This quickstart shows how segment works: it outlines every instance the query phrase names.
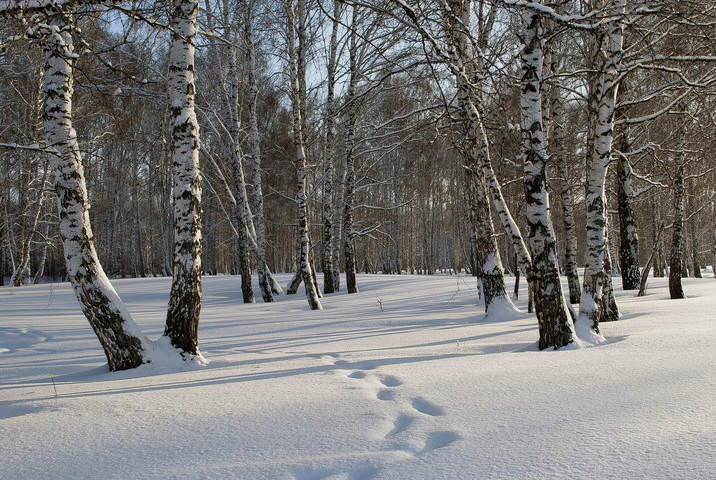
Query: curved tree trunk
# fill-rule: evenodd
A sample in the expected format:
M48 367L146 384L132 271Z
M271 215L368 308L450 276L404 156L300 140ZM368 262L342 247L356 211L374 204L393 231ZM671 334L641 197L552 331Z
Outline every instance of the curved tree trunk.
M466 184L469 222L471 227L471 238L475 248L475 267L473 272L477 274L479 287L483 295L485 310L488 315L495 310L516 310L506 291L503 268L496 240L490 210L490 199L487 188L488 171L492 171L490 164L489 143L476 104L481 101L480 94L476 90L482 76L482 63L473 59L471 43L465 31L469 26L473 3L469 0L450 0L449 9L444 12L444 29L448 35L448 42L462 69L462 75L456 75L458 101L465 137L461 150L466 162Z
M108 279L97 257L90 223L87 190L77 136L72 123L72 102L73 86L72 67L75 57L73 42L69 27L72 21L69 14L53 14L50 20L51 29L45 41L45 75L43 89L45 104L43 118L46 144L54 146L55 152L50 157L59 207L60 234L63 244L67 273L83 312L97 336L104 350L111 371L135 368L148 361L146 347L148 340L142 335Z
M169 82L170 86L172 157L174 184L174 237L173 278L167 313L164 335L169 337L172 345L186 354L199 356L198 343L198 327L202 296L201 229L201 183L199 167L199 128L194 108L194 47L198 0L177 0L173 5L170 21L172 27L169 57Z

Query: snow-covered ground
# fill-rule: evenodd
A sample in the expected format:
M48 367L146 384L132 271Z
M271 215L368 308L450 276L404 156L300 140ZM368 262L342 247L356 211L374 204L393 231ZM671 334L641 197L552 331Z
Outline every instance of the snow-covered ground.
M359 276L360 295L341 293L325 297L323 312L309 312L304 296L281 297L273 304L241 305L237 277L205 277L199 344L210 365L172 369L151 364L129 372L108 373L102 352L67 283L0 289L0 479L73 478L411 479L562 478L716 479L716 282L710 272L703 280L684 279L688 300L669 301L665 279L651 279L647 298L618 291L623 320L601 326L608 343L594 348L538 352L536 317L521 313L507 319L484 319L471 277ZM161 335L170 282L169 278L113 281L140 326L152 339ZM524 291L518 304L524 309Z

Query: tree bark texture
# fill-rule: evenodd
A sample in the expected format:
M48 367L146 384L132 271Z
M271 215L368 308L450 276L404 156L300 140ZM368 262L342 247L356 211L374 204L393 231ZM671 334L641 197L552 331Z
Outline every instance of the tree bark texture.
M628 158L624 155L632 149L629 140L630 130L627 126L622 132L617 155L617 194L619 221L619 260L622 279L622 289L627 290L634 290L638 288L640 282L638 241L633 205L633 194L631 183L632 169Z
M539 326L539 349L552 348L557 349L571 343L574 335L572 323L562 292L557 257L555 235L549 211L549 202L546 173L548 158L544 143L542 121L542 29L539 14L525 9L522 13L521 39L523 44L521 55L520 109L521 113L522 151L524 162L524 181L526 200L526 216L528 227L528 242L531 250L532 268L530 275L532 281L534 302Z
M241 120L239 114L240 103L237 49L235 45L228 46L230 62L229 75L230 93L229 118L229 132L231 139L230 162L236 202L234 206L237 226L237 252L243 303L254 303L248 244L248 236L249 222L252 222L244 171L242 155L239 138L241 126Z
M466 181L469 219L475 247L475 270L483 295L485 310L490 315L491 307L515 309L507 293L504 278L504 272L495 236L494 226L492 222L487 187L487 170L491 171L488 140L476 104L481 98L475 87L479 88L483 67L472 59L472 50L466 29L470 27L470 18L472 4L470 0L452 0L444 15L445 29L448 34L449 46L458 60L464 74L456 76L461 119L464 124L465 139L461 148L466 164ZM473 78L473 85L467 80Z
M492 222L489 203L484 178L482 171L476 164L470 169L466 171L466 178L469 200L469 217L471 228L475 237L477 277L483 294L485 312L489 314L493 302L500 303L500 308L508 301L503 270Z
M195 85L194 80L194 57L198 0L177 0L173 3L170 17L171 41L169 56L169 70L172 159L173 176L174 222L173 278L164 333L170 340L172 345L187 355L198 355L198 328L202 297L201 228L201 180L199 166L199 128L194 108Z
M298 229L298 243L299 249L298 268L304 284L308 303L312 310L321 310L322 306L314 286L313 273L309 259L309 242L308 219L306 185L307 181L306 176L307 165L303 137L303 110L305 106L305 98L302 94L305 90L302 85L305 85L305 57L306 51L305 0L298 0L297 10L293 9L292 1L288 0L287 5L289 64L291 76L294 143L296 153L296 172L297 190L296 197ZM296 35L298 39L298 49L296 45Z
M335 85L338 41L338 33L341 2L334 0L333 16L327 67L327 94L324 121L325 126L323 152L323 160L324 164L323 175L323 236L321 258L324 281L324 294L334 293L337 289L337 283L334 277L334 236L336 235L333 215L335 202L335 195L333 189L335 181L335 173L336 149L334 144L336 140Z
M354 247L353 224L353 201L355 185L355 161L354 154L357 107L355 103L358 78L357 51L357 33L353 28L351 32L349 49L350 77L348 89L348 107L346 129L345 175L343 193L343 253L347 290L349 294L358 293L356 277L356 263ZM356 25L358 7L354 5L352 25Z
M89 216L89 205L83 166L76 133L72 123L73 65L76 58L71 33L71 16L67 13L56 13L51 16L44 46L45 57L43 94L45 98L43 119L46 144L54 147L55 151L50 157L59 209L59 228L63 246L67 273L82 310L102 345L111 371L133 368L146 362L145 340L105 274L97 256Z
M684 299L685 295L682 284L683 264L683 236L684 200L685 183L684 174L684 154L682 153L675 174L673 187L674 207L674 215L672 227L672 231L671 254L669 264L669 290L671 299ZM682 133L682 138L681 147L685 149L685 142L682 140L686 133Z
M606 241L606 206L605 179L611 153L615 103L618 87L617 81L619 59L622 49L623 30L621 20L616 20L606 24L597 31L592 63L596 73L591 75L588 112L590 117L590 127L594 142L588 146L587 159L587 186L586 199L587 219L586 223L587 235L587 253L579 315L577 321L583 330L591 329L595 334L599 332L598 324L602 313L601 309L603 289L603 269Z
M268 303L273 301L273 293L280 294L280 286L274 281L266 263L266 250L265 229L261 169L261 160L260 139L258 127L257 99L258 91L256 64L256 55L253 34L253 25L252 2L247 2L245 20L245 38L246 48L248 95L247 104L249 128L248 141L248 154L249 172L251 183L249 198L251 211L254 215L251 219L255 228L256 244L257 267L259 284L263 300Z

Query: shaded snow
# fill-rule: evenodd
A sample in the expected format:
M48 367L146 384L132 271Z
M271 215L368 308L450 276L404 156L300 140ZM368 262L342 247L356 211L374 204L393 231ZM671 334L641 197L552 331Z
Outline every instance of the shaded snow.
M624 294L615 286L624 320L599 326L608 343L590 348L538 352L536 318L516 312L499 319L484 319L472 277L360 276L361 293L327 295L321 312L309 312L303 295L281 296L276 303L242 305L237 277L205 277L199 344L209 365L184 364L180 369L147 365L132 371L111 373L68 284L52 284L0 290L0 479L67 478L428 479L445 478L671 478L708 479L716 472L716 297L713 277L683 280L690 299L669 301L665 279L651 279L647 297ZM115 280L114 284L137 322L150 339L161 336L171 279ZM525 289L517 306L524 309Z

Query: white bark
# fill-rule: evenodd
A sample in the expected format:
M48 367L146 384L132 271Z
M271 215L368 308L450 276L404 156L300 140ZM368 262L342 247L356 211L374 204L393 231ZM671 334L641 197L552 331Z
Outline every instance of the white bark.
M266 264L265 233L261 171L261 156L258 123L257 103L258 91L254 40L253 35L253 27L252 2L247 2L245 21L245 37L247 61L247 78L249 90L247 103L249 127L248 144L249 172L252 185L250 192L250 207L253 213L251 220L255 228L257 265L259 282L264 302L273 302L272 292L278 294L282 292L279 285L277 289L271 284L276 283Z
M173 278L164 333L174 346L190 356L199 355L198 344L198 327L201 304L202 287L201 280L202 267L201 260L201 182L199 167L199 128L194 108L195 85L194 80L194 58L198 0L176 0L172 6L170 21L172 29L169 57L170 108L172 149L171 153L174 181L173 189L174 201L174 237Z
M45 104L43 119L46 144L54 146L55 152L50 157L59 207L59 228L64 250L67 273L83 312L96 334L105 352L110 370L119 370L133 368L147 361L146 347L149 342L141 333L109 281L97 257L89 215L89 205L83 166L76 133L72 122L73 66L76 56L70 31L71 17L67 14L53 14L51 19L45 42L45 75L43 89Z
M307 166L303 136L303 110L305 103L305 98L302 94L305 90L305 56L306 50L305 9L305 0L298 0L298 7L295 11L291 0L287 0L286 4L287 22L287 36L293 118L294 145L296 152L296 172L297 186L296 201L298 216L299 270L304 284L309 305L312 310L319 310L323 308L320 302L313 278L313 273L309 259L309 243L308 220L306 186L306 174ZM298 36L298 49L295 43Z
M577 327L580 336L589 337L599 333L598 324L600 320L601 312L603 277L602 273L605 253L606 211L605 178L611 153L615 103L618 87L617 80L619 59L622 49L623 26L621 20L614 20L598 30L595 44L593 64L596 71L590 86L589 109L594 137L593 144L588 151L587 166L587 190L586 194L587 216L587 254Z
M322 212L323 217L322 267L324 278L324 294L332 293L338 290L338 280L335 276L337 267L334 263L338 254L333 250L337 243L334 238L336 234L336 225L334 220L335 194L333 187L335 183L335 173L336 149L334 143L336 139L335 97L334 99L338 41L338 34L339 18L341 10L341 1L334 0L333 16L327 67L327 95L324 120L324 149L323 156L324 168L323 172L324 176L323 208Z
M523 9L522 16L521 38L523 45L521 56L522 74L520 88L520 100L522 143L522 152L524 159L524 179L526 198L526 217L529 230L528 239L532 261L532 268L530 276L540 333L539 348L560 348L574 341L573 325L563 295L559 274L554 231L550 216L546 174L549 159L545 147L542 122L542 30L540 15L534 11Z

